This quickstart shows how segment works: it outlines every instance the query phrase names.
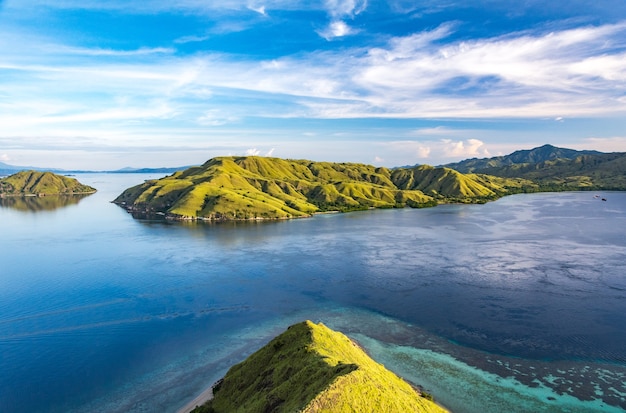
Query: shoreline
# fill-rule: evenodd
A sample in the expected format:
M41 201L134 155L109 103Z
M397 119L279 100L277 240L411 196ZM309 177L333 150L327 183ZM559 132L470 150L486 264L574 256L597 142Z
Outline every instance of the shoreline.
M202 405L213 398L213 388L214 384L203 391L197 396L192 400L185 404L184 406L177 410L177 413L189 413L198 406Z
M0 198L26 197L36 197L59 196L64 196L85 195L89 195L94 194L98 191L97 190L86 192L80 192L58 193L35 193L37 194L26 193L22 194L22 193L18 194L0 193Z

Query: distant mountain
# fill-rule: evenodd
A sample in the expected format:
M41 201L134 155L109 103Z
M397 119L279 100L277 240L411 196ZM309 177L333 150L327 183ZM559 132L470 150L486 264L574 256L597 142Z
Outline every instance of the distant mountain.
M0 180L0 196L4 197L11 196L24 196L35 195L39 196L46 195L66 195L95 193L96 189L82 184L73 178L55 174L51 172L29 171L21 171Z
M211 159L203 165L156 180L152 180L126 190L113 201L131 212L142 214L161 214L173 219L211 220L280 219L307 216L317 212L332 211L345 211L372 208L388 208L408 205L414 207L432 206L448 202L485 202L508 193L514 187L519 193L520 188L533 183L518 180L462 174L449 168L436 168L425 165L409 169L390 169L361 164L318 162L252 156L248 157L223 157Z
M529 180L535 183L538 191L591 190L626 190L626 153L604 153L596 151L579 151L546 145L531 150L517 151L509 155L485 159L469 159L458 163L446 165L459 171L469 171L480 174L484 174L506 178L517 178Z
M223 379L213 386L214 397L205 404L194 409L192 413L214 413L241 412L258 413L273 412L278 413L297 412L310 413L333 412L385 412L446 413L444 409L434 403L428 394L422 393L392 372L370 358L362 349L343 334L332 330L324 325L306 321L292 326L242 362L232 367Z
M571 149L561 148L547 144L540 147L528 150L522 150L516 151L508 155L482 159L474 158L455 163L450 163L442 166L454 169L462 173L490 173L491 168L496 168L520 164L534 164L559 159L574 159L579 156L584 155L599 155L603 152L585 150L581 151Z
M108 171L101 171L108 173L167 173L172 173L185 170L191 167L189 166L184 166L180 167L173 167L169 168L165 167L157 168L134 168L128 167L116 170Z
M546 191L579 190L626 190L626 153L602 153L595 155L580 155L573 159L566 159L562 158L535 163L516 164L485 169L479 171L504 178L521 178L531 180L539 185L539 190Z
M68 173L165 173L172 173L190 168L190 166L173 167L169 168L164 167L160 168L137 168L127 167L116 170L102 170L98 171L90 170L69 170L53 168L28 167L26 166L15 166L0 162L0 175L9 175L17 172L26 170L43 171L48 171L61 174Z
M10 175L20 171L27 170L34 170L39 171L44 170L44 169L33 167L29 167L15 166L0 162L0 176L5 175ZM55 170L47 169L54 172L55 172Z

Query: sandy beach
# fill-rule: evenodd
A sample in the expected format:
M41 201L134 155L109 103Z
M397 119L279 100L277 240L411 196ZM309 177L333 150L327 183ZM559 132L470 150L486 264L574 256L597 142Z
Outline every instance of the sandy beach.
M213 395L212 386L211 386L181 408L176 413L190 413L195 407L203 404L209 400L212 399Z

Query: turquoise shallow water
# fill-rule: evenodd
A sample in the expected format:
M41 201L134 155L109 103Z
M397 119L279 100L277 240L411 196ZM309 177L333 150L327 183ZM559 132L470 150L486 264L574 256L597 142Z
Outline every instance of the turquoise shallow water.
M486 205L452 205L423 210L390 210L326 215L286 222L212 225L173 224L137 220L109 202L125 188L150 177L141 175L79 174L78 179L100 190L76 203L61 200L56 210L47 199L46 205L3 205L0 212L3 233L0 243L0 411L80 412L175 411L224 374L227 369L293 323L306 318L326 323L358 340L376 359L433 394L437 400L455 412L546 411L623 411L626 407L626 277L622 271L626 260L626 193L601 193L608 201L602 202L591 193L536 194L511 196Z

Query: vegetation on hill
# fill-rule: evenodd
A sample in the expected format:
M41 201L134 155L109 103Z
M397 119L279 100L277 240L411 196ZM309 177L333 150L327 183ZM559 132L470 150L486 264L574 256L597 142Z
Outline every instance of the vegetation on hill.
M475 175L463 175L451 169L420 166L408 169L390 169L363 164L316 162L305 160L289 160L253 156L249 157L223 157L211 159L201 166L193 167L158 180L152 180L128 189L112 201L132 212L147 214L162 214L174 219L232 220L251 219L276 219L308 216L316 212L357 210L370 208L415 207L433 206L443 202L485 202L533 183L516 179L492 179Z
M520 177L534 181L538 186L538 190L549 191L578 190L626 190L626 153L608 153L596 155L582 155L572 159L557 159L534 164L530 163L513 165L489 169L484 172L503 177Z
M557 147L547 144L546 145L528 150L518 150L508 155L482 159L474 158L444 165L446 167L454 169L462 173L491 173L492 169L522 164L534 164L561 159L574 159L583 155L601 155L601 152L588 150L582 151Z
M0 179L0 196L30 196L87 194L96 192L96 189L82 184L73 178L55 174L51 172L31 171L18 172L5 178Z
M476 172L506 178L520 178L532 181L537 185L535 190L546 191L583 190L626 190L626 153L603 153L592 151L576 151L569 149L557 148L547 145L530 151L519 151L511 155L482 160L468 160L450 166L462 171L472 170ZM524 188L528 190L533 188Z
M422 397L416 389L372 359L346 336L323 325L306 321L292 326L243 362L232 367L223 379L214 386L214 398L192 412L197 413L231 413L300 412L307 413L330 412L446 412L428 397Z

